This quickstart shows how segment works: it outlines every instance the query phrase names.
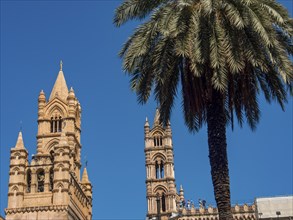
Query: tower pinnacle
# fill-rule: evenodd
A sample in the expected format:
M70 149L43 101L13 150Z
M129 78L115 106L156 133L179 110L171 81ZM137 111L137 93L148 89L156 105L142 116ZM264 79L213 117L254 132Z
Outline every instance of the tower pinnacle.
M63 67L63 63L61 59L60 62L60 71L64 71L62 69Z
M154 125L152 126L156 126L160 125L160 113L158 108L156 108L156 111L154 119Z
M23 140L22 136L22 132L20 131L18 135L18 138L16 143L15 148L20 149L24 149L24 147L25 149Z
M82 183L90 183L90 181L89 181L86 167L85 167L83 172L82 179Z
M148 118L146 116L145 125L143 126L148 127L149 127L149 125Z
M64 62L60 61L60 70L59 72L56 80L54 86L50 95L49 101L53 99L54 97L58 97L64 100L66 100L68 95L68 89L65 78L63 72L62 67L63 69L63 63Z

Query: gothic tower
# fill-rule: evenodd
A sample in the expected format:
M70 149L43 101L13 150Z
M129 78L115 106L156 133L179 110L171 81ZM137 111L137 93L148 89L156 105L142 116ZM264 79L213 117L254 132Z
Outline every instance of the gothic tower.
M80 179L81 157L81 145L80 141L81 125L81 106L72 88L69 91L64 77L61 61L60 66L60 70L50 96L47 101L43 91L40 92L38 100L38 122L37 145L37 152L32 158L30 163L28 159L28 153L24 145L21 132L19 133L16 146L11 149L9 180L8 207L5 211L7 220L12 219L92 219L92 186L89 180L86 168L84 170L82 180Z
M177 211L176 206L177 194L176 189L174 167L174 162L172 140L172 133L170 123L165 127L159 122L159 111L157 108L156 112L153 126L150 130L150 127L147 118L144 126L145 140L145 150L146 176L147 207L147 217L151 219L159 216L159 219L165 220L169 219L170 216Z

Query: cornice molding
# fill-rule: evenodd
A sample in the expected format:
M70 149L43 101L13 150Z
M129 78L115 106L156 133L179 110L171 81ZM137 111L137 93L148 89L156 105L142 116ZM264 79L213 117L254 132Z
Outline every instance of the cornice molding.
M23 213L30 212L47 211L58 211L56 212L64 211L68 211L68 206L60 205L54 205L50 206L38 206L32 207L14 208L6 208L5 211L6 216L8 214Z

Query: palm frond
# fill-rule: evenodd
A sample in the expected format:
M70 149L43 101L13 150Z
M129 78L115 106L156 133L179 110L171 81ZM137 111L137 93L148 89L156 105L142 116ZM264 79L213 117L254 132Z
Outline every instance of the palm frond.
M154 0L150 1L132 0L125 0L115 11L114 19L113 21L115 25L119 27L120 26L129 20L136 19L142 19L146 17L151 11L157 8L161 5L169 1L167 0Z

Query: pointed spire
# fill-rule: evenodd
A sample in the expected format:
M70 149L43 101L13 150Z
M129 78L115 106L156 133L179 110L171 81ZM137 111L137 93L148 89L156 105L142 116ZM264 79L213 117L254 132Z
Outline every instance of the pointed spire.
M46 99L45 94L43 90L41 90L39 94L38 101L41 102L46 102Z
M63 65L63 63L61 59L60 61L60 71L62 71Z
M148 127L149 127L149 125L148 118L146 117L145 125L143 126Z
M15 148L20 149L25 149L23 140L22 136L22 132L20 131L18 135L18 138L16 143Z
M154 119L154 126L156 126L160 125L160 113L158 108L156 108L156 111Z
M66 100L66 99L68 95L68 89L65 78L63 72L62 67L63 69L63 64L61 60L60 65L60 70L59 72L53 88L49 99L50 100L57 96L58 97L64 100Z
M149 121L148 123L148 119L146 116L145 126L144 124L144 129L145 137L147 137L150 130Z
M75 98L75 94L73 88L74 87L71 87L68 94L68 98L73 99Z
M83 185L85 183L90 183L90 181L89 181L86 167L85 166L82 177L82 181Z
M184 191L182 185L180 185L179 195L181 200L184 200Z

